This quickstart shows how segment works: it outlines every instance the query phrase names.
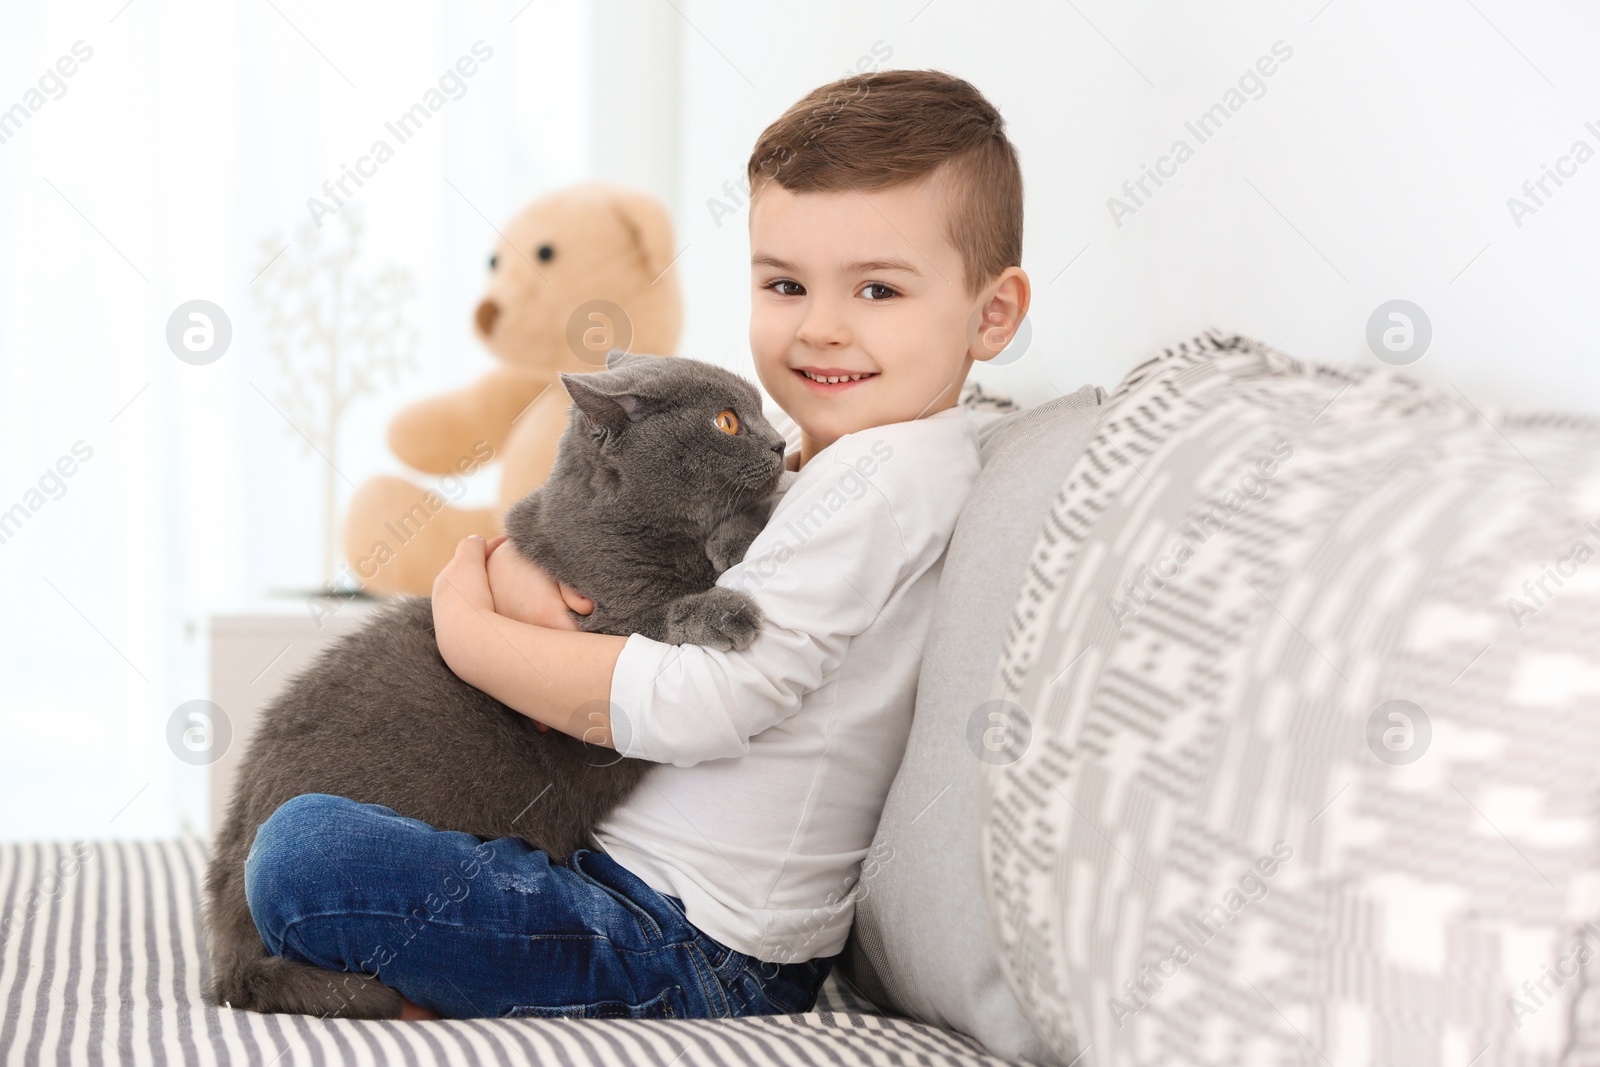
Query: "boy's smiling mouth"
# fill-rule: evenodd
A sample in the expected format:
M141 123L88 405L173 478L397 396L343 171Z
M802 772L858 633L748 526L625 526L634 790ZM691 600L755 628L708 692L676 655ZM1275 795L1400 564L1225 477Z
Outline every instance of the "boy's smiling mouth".
M833 393L842 391L860 382L877 376L877 372L854 372L837 368L795 368L795 373L803 379L814 390L825 393Z

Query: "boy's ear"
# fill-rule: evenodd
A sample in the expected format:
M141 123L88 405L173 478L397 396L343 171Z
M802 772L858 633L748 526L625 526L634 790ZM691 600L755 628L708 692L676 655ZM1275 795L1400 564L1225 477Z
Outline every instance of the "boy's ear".
M574 403L592 428L616 432L624 430L650 413L651 406L646 397L630 391L621 376L608 372L580 373L562 372L558 377Z
M992 359L1020 338L1024 350L1031 335L1031 324L1027 318L1031 297L1030 282L1021 267L1007 267L998 277L998 282L992 295L974 310L968 322L967 335L969 350L977 360L986 361ZM1023 354L1019 351L1005 361L1010 362Z

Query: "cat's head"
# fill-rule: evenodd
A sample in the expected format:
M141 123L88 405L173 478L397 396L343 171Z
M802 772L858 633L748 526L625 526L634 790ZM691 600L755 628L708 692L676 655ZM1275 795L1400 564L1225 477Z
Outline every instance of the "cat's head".
M561 448L576 448L612 473L621 491L642 504L658 501L664 508L702 505L718 511L764 498L775 490L784 466L785 439L763 415L760 392L745 378L711 363L682 356L640 355L611 350L605 371L558 375L573 402L573 412Z

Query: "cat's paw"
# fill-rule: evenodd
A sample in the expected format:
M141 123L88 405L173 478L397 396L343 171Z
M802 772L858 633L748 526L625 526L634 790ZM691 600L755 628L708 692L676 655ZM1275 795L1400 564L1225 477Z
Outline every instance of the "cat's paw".
M668 643L705 645L722 651L741 650L749 646L758 634L763 620L761 610L748 595L729 589L716 587L701 593L683 597L669 605L667 620Z

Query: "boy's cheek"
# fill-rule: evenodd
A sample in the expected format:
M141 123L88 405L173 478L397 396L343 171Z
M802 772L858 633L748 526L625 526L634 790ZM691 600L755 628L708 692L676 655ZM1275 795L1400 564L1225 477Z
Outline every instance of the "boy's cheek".
M752 308L749 333L752 350L758 355L772 356L781 361L798 325L795 312L783 312L778 309L757 307Z

